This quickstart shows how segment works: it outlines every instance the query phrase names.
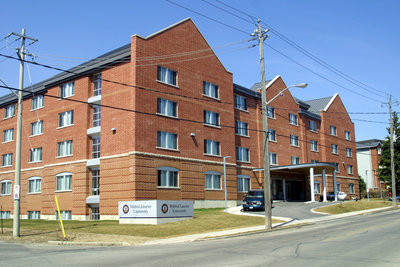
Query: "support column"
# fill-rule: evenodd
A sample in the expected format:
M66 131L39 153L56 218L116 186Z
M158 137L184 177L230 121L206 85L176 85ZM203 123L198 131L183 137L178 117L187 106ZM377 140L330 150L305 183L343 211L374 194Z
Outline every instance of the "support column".
M324 169L322 170L323 186L323 201L325 202L327 201L327 197L326 182L326 170Z
M284 201L287 201L286 192L286 183L284 178L282 181L283 193L283 197Z
M334 200L337 201L337 192L336 177L336 170L334 170L333 173L333 177L334 193Z
M310 168L310 189L311 201L314 202L315 202L314 186L314 168Z

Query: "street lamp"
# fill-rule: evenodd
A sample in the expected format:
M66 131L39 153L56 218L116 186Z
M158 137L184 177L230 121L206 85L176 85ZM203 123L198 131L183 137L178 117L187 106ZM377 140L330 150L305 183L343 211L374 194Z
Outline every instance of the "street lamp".
M226 159L231 158L233 157L230 156L224 156L223 159L224 176L224 191L225 207L225 213L227 213L227 191L226 174Z

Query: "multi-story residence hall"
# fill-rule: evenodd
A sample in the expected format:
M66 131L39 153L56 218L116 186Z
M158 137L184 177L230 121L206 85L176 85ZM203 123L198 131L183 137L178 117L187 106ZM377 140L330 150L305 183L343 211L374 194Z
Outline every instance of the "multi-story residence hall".
M359 174L361 178L366 182L367 189L371 189L376 190L380 189L385 186L383 184L381 188L381 185L379 180L379 176L377 170L379 167L379 162L381 158L382 146L384 142L383 140L375 139L371 139L369 140L365 140L356 142L357 156L357 162Z
M251 89L234 84L232 74L225 69L190 18L144 38L137 35L131 36L131 43L35 85L24 97L23 106L21 196L21 218L55 219L54 195L56 194L64 219L118 219L118 201L155 199L164 200L193 200L195 207L224 206L223 157L232 156L226 159L228 202L230 206L240 203L246 191L263 187L261 101L257 86ZM334 191L333 180L335 174L338 189L351 195L358 194L354 133L354 127L338 95L331 97L304 102L293 98L289 91L272 103L268 110L270 129L270 154L273 198L284 200L318 200L323 191ZM12 191L15 173L16 97L11 94L0 98L0 113L3 117L0 122L2 165L0 169L1 194L0 199L4 217L13 216ZM268 100L287 87L279 76L268 82Z

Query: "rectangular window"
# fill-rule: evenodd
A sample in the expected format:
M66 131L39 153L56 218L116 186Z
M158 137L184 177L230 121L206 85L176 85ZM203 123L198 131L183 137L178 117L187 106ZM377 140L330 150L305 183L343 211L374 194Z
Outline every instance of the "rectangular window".
M314 140L310 140L311 151L318 152L318 141Z
M351 165L347 165L347 173L352 175L353 173L353 166Z
M298 123L298 119L297 115L290 113L289 114L289 123L293 125L296 125L297 127Z
M30 149L29 158L29 162L38 162L42 161L42 148L32 148L34 149Z
M28 211L28 219L40 219L40 211Z
M28 179L28 193L41 193L41 178L39 177L35 177Z
M11 187L12 183L11 180L4 180L6 181L1 181L1 195L11 195Z
M331 125L330 128L330 134L334 136L337 136L337 130L336 126Z
M338 183L336 185L336 191L339 192L341 191L341 185L342 184Z
M208 139L204 140L204 153L208 155L212 155L219 156L220 154L220 142L212 140L206 140Z
M59 128L68 126L73 125L73 110L69 110L71 111L66 111L58 114L58 126Z
M64 173L56 176L56 190L59 191L68 191L72 190L72 174L68 173Z
M309 123L309 130L312 131L316 132L317 130L317 125L316 121L310 120Z
M345 134L345 139L349 141L351 140L351 136L350 131L347 131L346 129Z
M91 191L92 195L99 195L100 193L99 189L100 171L97 169L92 169L91 172L92 180Z
M238 135L245 136L249 136L248 129L248 123L246 123L242 121L235 121L235 133Z
M161 187L168 187L177 188L178 186L178 171L166 170L158 170L158 186Z
M38 121L33 123L31 123L30 134L31 136L40 135L38 134L43 134L43 120Z
M157 134L157 148L161 148L172 149L177 150L177 134L166 132L158 131Z
M349 193L351 194L355 194L354 188L354 184L352 183L350 183L349 186Z
M74 95L74 82L70 82L65 84L64 84L60 86L60 98L66 98Z
M248 192L250 188L250 177L238 176L237 185L238 183L238 192Z
M276 142L277 140L276 134L276 130L270 129L268 131L268 139L269 141L273 141Z
M32 110L34 110L44 107L44 96L42 95L37 95L32 98Z
M97 96L101 95L102 83L102 78L101 73L99 74L97 74L93 76L93 96Z
M7 153L9 154L3 154L2 157L2 166L4 167L8 166L12 166L12 156L13 154L11 153Z
M177 117L177 102L172 101L170 100L159 98L157 100L157 113L161 115L172 117Z
M217 174L206 174L205 177L205 188L207 189L216 190L221 189L221 175Z
M71 211L67 211L63 210L61 211L60 212L62 221L63 220L70 220L72 219L72 215ZM59 220L58 212L56 212L56 220Z
M0 212L0 218L5 219L10 219L10 213L11 215L10 211L4 211Z
M93 118L93 127L96 127L101 126L101 106L99 105L94 105L92 106Z
M15 114L15 105L11 105L6 107L5 108L4 118L10 118L14 116Z
M311 160L311 163L318 163L320 161L316 160Z
M100 158L100 136L93 136L92 139L92 157L93 159Z
M204 80L203 85L203 95L205 95L214 98L219 99L219 95L218 86L209 82L205 82Z
M92 207L91 210L91 220L100 220L100 216L99 207Z
M277 154L272 152L269 152L269 161L271 165L277 165Z
M300 158L295 156L292 156L291 159L291 163L292 165L296 165L300 164Z
M215 126L219 126L219 113L214 112L206 110L204 110L204 124Z
M335 168L336 172L339 172L339 163L333 163L335 164Z
M320 186L320 182L316 181L314 183L314 194L320 194L321 193Z
M291 134L290 137L290 145L295 146L299 146L299 141L298 136L294 135Z
M239 95L235 95L234 98L234 106L237 110L238 109L242 110L247 111L247 99L244 97Z
M8 129L3 131L3 141L4 143L7 142L13 141L14 133L14 129L12 128L13 129Z
M331 145L332 150L332 154L338 154L338 145L334 144Z
M57 147L57 157L70 156L73 154L73 141L71 140L67 140L69 141L58 142Z
M177 72L167 68L166 67L158 66L157 80L161 82L175 86L177 86Z
M244 162L248 162L250 161L249 156L249 150L248 148L240 147L236 147L237 161Z
M275 119L275 108L270 106L267 106L267 117Z
M351 148L346 148L346 156L348 157L352 157L352 152Z

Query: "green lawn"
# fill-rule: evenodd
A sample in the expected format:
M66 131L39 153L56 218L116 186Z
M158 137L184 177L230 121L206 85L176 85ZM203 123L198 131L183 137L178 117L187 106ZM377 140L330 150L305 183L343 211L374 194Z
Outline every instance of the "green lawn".
M315 209L315 211L322 212L330 214L337 214L349 212L365 210L384 207L392 206L392 202L385 201L379 200L373 200L369 201L364 199L360 201L354 201L344 202L341 204L332 205L320 208Z

